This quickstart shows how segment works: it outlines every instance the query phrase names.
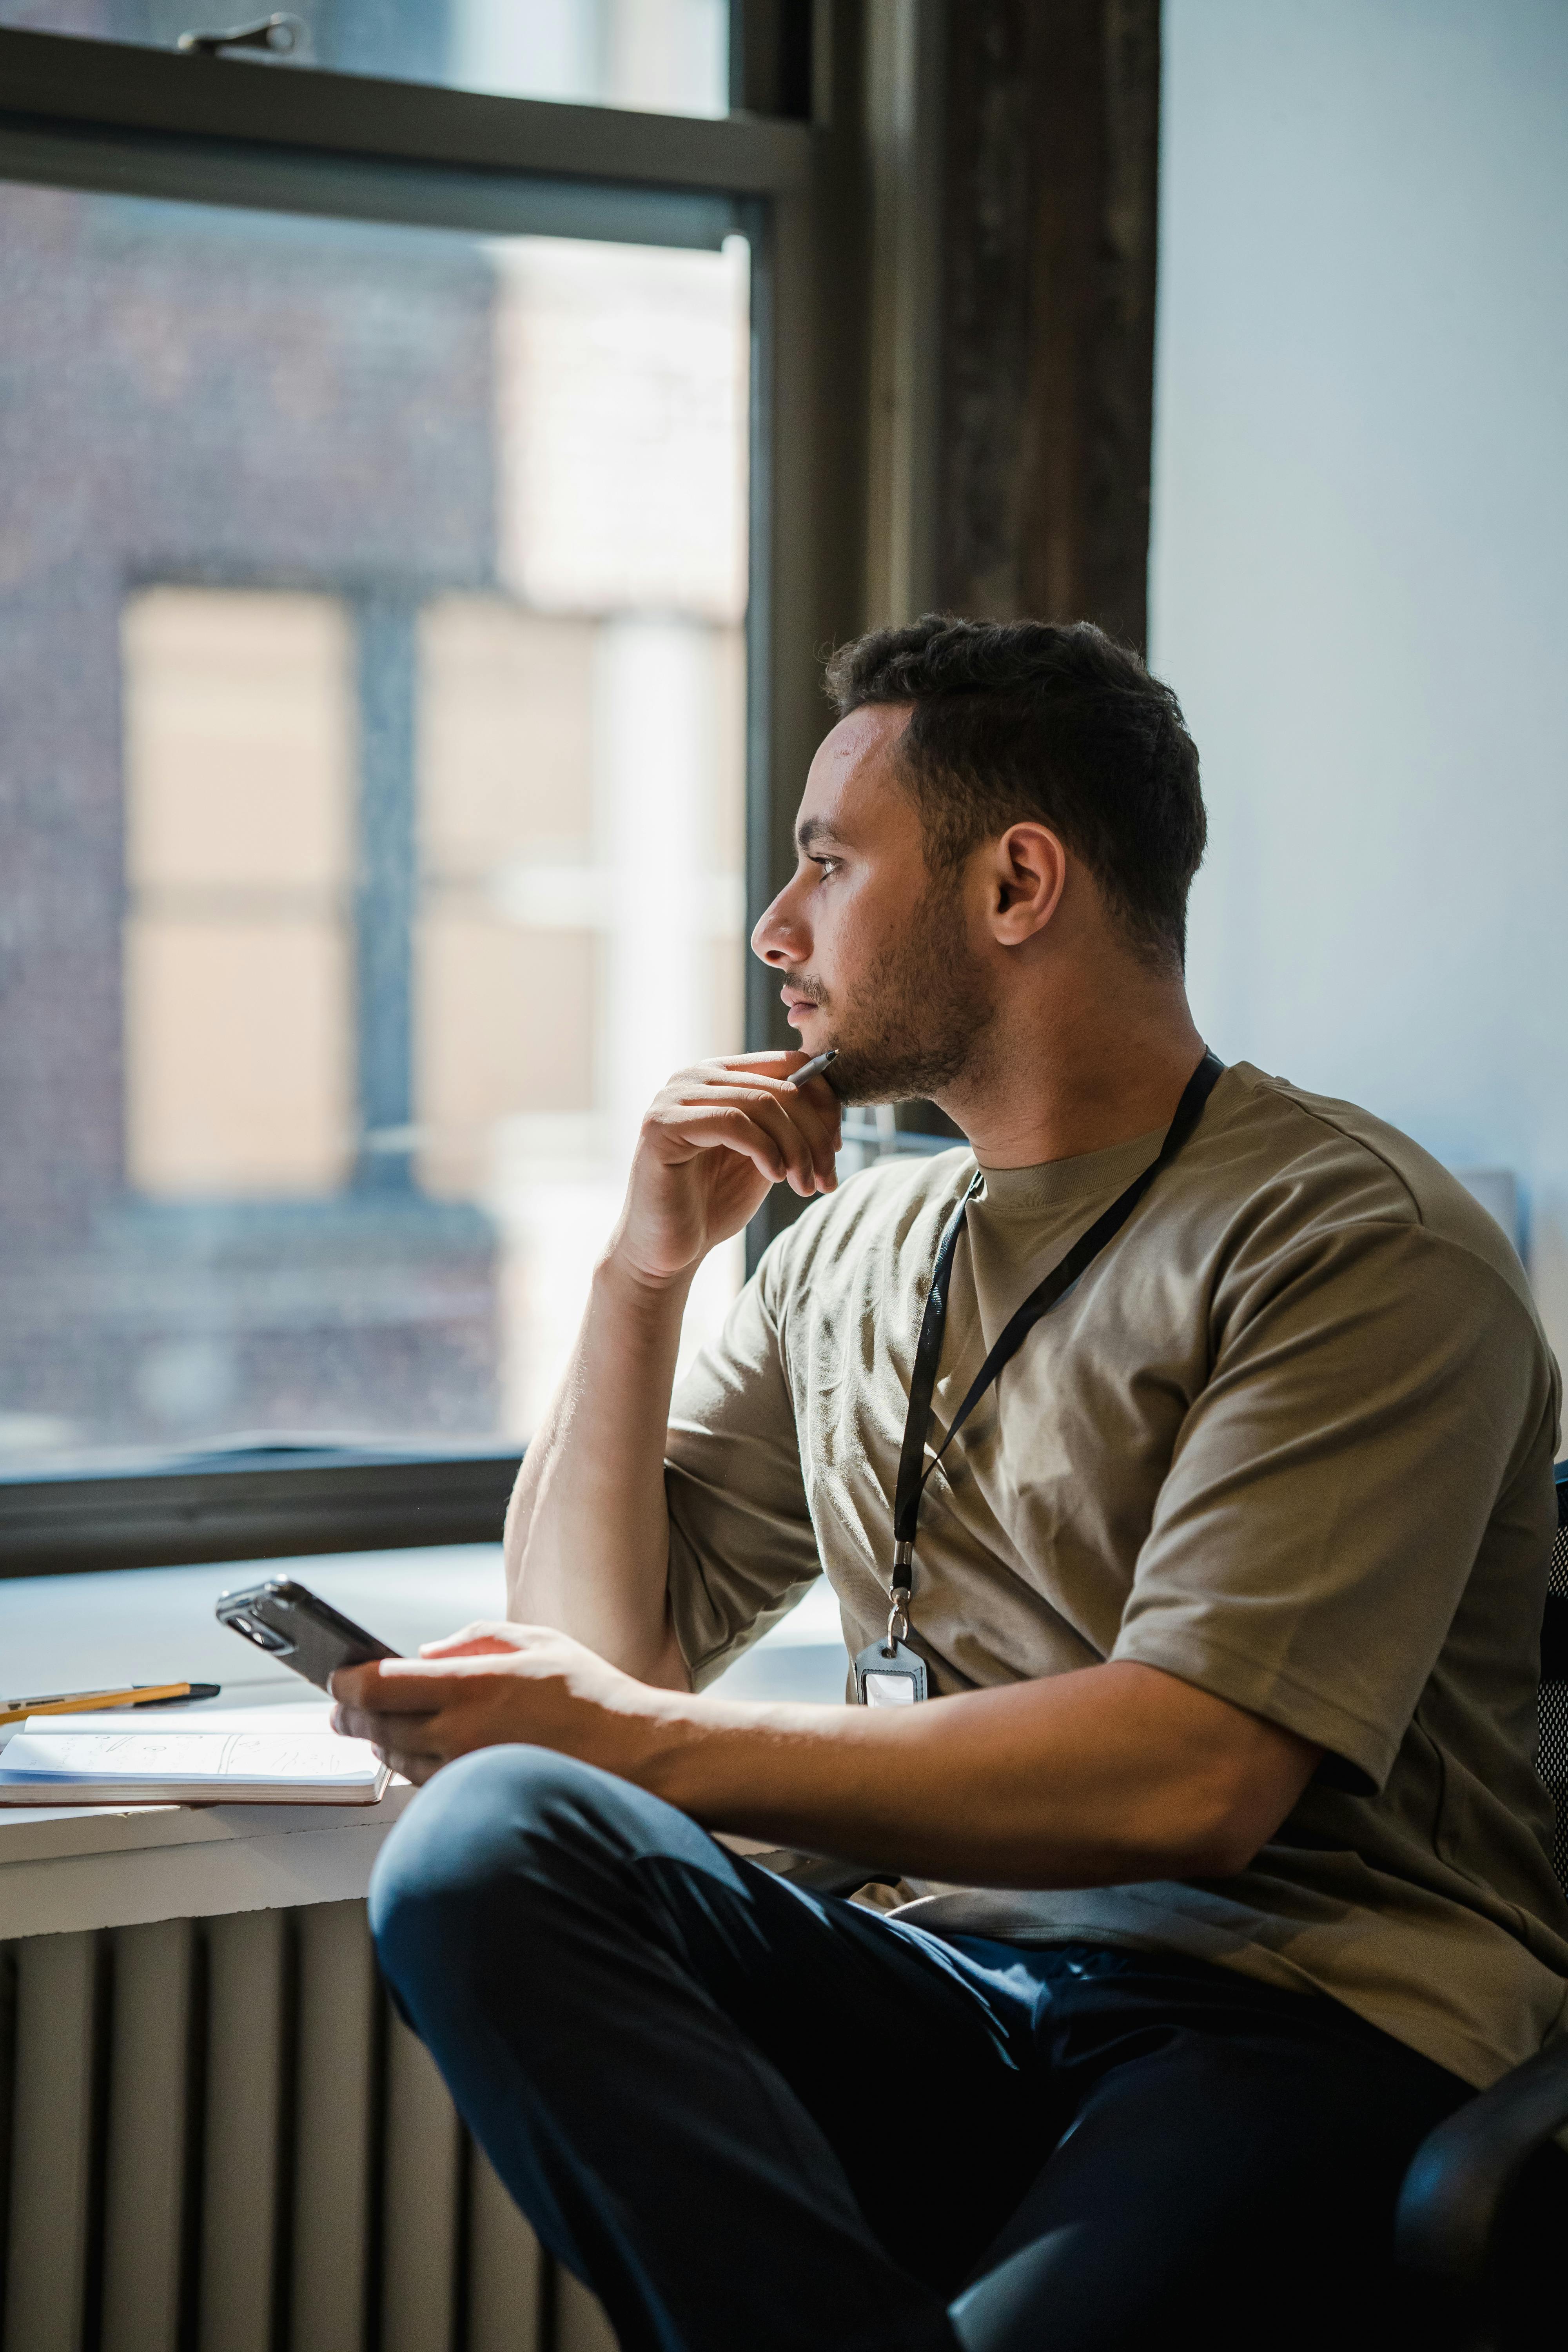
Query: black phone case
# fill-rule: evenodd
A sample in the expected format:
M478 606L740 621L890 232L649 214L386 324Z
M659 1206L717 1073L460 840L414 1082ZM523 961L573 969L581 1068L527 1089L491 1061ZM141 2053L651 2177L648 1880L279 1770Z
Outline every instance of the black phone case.
M323 1690L333 1670L377 1658L393 1658L400 1654L294 1581L283 1578L219 1596L215 1611L220 1621Z

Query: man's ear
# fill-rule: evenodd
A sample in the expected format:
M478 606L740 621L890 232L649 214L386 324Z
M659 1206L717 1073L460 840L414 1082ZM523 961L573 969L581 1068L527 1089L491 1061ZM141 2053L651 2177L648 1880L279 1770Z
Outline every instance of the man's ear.
M1048 925L1060 901L1067 879L1067 854L1059 837L1045 825L1025 822L1015 824L990 845L991 929L999 944L1017 947Z

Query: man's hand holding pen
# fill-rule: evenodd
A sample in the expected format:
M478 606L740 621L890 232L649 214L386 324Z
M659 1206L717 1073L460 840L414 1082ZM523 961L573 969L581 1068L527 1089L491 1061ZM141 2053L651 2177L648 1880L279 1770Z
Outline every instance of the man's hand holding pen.
M643 1121L623 1214L611 1247L619 1265L645 1282L662 1286L688 1278L711 1247L742 1229L773 1184L784 1181L803 1199L835 1190L835 1160L840 1139L840 1103L823 1073L827 1057L787 1050L750 1054L701 1064L675 1075L656 1097Z

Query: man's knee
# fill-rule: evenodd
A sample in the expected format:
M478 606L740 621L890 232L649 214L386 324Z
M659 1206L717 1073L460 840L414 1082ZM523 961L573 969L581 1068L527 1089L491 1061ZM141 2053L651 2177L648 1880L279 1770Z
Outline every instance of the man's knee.
M505 1913L527 1903L530 1887L549 1885L571 1862L574 1849L587 1843L605 1793L597 1785L607 1777L573 1759L534 1747L509 1746L479 1749L446 1767L411 1805L383 1846L371 1878L369 1919L380 1957L395 1980L439 1954L443 1970Z
M507 1746L479 1749L446 1767L420 1794L385 1842L372 1875L369 1920L384 1970L413 2008L421 1979L440 1987L447 1999L460 1984L473 1985L490 1961L504 1953L512 1984L543 1960L553 1926L579 1927L585 1910L613 1917L630 1896L629 1864L700 1833L657 1800L595 1767L538 1747Z

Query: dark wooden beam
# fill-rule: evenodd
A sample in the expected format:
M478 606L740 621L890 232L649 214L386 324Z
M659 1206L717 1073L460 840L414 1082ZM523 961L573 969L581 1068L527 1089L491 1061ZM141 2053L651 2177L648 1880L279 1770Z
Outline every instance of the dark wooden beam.
M1129 643L1145 642L1152 389L1160 49L1159 0L969 0L949 11L940 510L938 572L940 600L950 609L994 617L1092 618Z

